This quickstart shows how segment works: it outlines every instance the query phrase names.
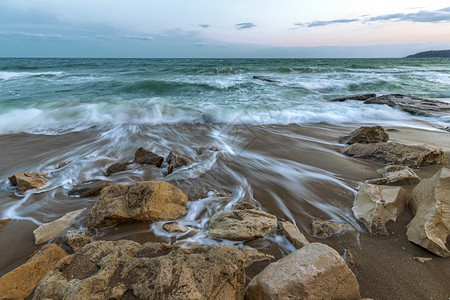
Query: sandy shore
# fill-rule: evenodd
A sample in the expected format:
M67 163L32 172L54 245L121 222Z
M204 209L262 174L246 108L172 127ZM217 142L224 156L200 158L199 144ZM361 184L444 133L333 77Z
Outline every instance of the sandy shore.
M364 160L349 158L337 152L343 146L337 143L338 136L346 135L360 124L339 125L314 124L310 126L235 126L233 143L239 151L231 155L221 156L214 167L198 177L189 179L169 178L171 182L183 189L193 186L209 187L214 186L234 191L237 173L245 179L251 189L248 195L256 199L261 208L281 219L294 221L311 242L325 243L343 254L346 249L351 249L356 255L356 264L353 270L359 282L362 296L377 299L448 299L450 295L450 260L441 258L407 241L405 225L412 219L412 214L407 210L396 223L388 223L389 236L371 235L354 216L351 210L358 187L365 180L380 177L376 170L384 164ZM34 246L32 232L37 225L23 216L27 216L40 222L48 222L68 211L91 206L96 198L80 199L68 199L66 187L62 186L33 196L24 205L21 220L13 220L0 230L0 276L21 264L40 246ZM70 164L69 153L75 149L84 149L95 142L99 132L90 131L57 136L45 136L21 134L0 136L0 179L5 179L12 174L30 169L34 170L63 163ZM441 147L450 158L450 136L448 132L431 131L409 127L386 127L392 141L407 143L420 143ZM99 239L131 239L141 242L162 240L149 231L149 224L125 224L103 230ZM358 229L358 233L345 233L322 240L311 235L311 222L318 219L349 223ZM182 132L189 136L192 145L208 145L207 132L211 130L211 126L187 125L183 128L175 127L165 133L161 133L161 139L175 139L172 132ZM279 258L287 253L270 240L263 239L245 243L266 252L270 252ZM159 175L151 172L136 172L132 170L123 176L111 177L114 182L157 179ZM7 208L12 201L20 201L20 196L14 194L11 189L5 188L0 191L0 207ZM441 166L428 166L416 171L421 178L431 177ZM257 263L247 269L247 279L252 278L267 263ZM92 162L92 169L103 170L111 161L103 158ZM140 144L149 142L142 137L124 154L130 156ZM73 228L86 227L87 216L86 211ZM433 258L422 264L412 258L416 256ZM94 147L108 144L99 141ZM51 203L51 211L45 205Z

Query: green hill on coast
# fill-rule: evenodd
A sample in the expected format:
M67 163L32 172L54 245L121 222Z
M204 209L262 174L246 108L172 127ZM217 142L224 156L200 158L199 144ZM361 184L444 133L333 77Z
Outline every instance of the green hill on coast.
M411 55L409 55L405 58L450 58L450 50L432 50L430 51L421 52Z

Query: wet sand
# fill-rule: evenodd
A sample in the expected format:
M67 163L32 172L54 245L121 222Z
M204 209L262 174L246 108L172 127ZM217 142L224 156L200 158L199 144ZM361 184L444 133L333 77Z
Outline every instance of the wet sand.
M256 126L186 125L139 128L115 137L107 136L97 129L58 136L50 136L19 134L0 136L0 186L0 206L2 219L8 213L21 220L8 222L0 231L0 276L23 263L39 246L34 246L32 231L41 222L49 222L72 210L92 206L96 198L69 198L67 194L72 185L80 181L95 178L109 179L116 183L125 183L140 180L167 180L185 191L192 200L209 191L231 191L234 197L212 198L198 214L198 222L209 217L212 212L226 208L230 201L249 201L281 219L294 221L309 240L328 244L343 255L345 249L351 249L356 255L356 263L353 269L359 283L362 296L377 299L447 299L450 295L450 260L438 257L406 240L406 226L413 216L407 210L396 223L388 223L389 237L369 234L362 223L355 219L351 210L359 185L365 180L379 177L377 169L384 166L380 163L347 157L337 152L343 146L337 143L337 138L357 128L360 124L336 125L318 124L302 126L294 125ZM130 160L141 145L165 156L171 148L196 157L199 168L178 172L165 178L164 171L150 167L131 167L127 171L104 177L106 167L117 160ZM421 143L441 147L450 158L450 133L416 129L408 126L395 128L387 126L391 141L406 143ZM127 238L140 242L153 241L176 242L178 238L154 235L148 223L118 225L100 230L97 238L112 240ZM7 177L18 172L38 170L50 171L51 177L48 187L25 198L6 183ZM359 232L335 235L325 240L311 236L311 222L317 219L351 223ZM280 258L292 250L282 241L266 238L244 243ZM193 148L211 145L232 150L197 155ZM252 279L269 261L252 264L247 271L247 279ZM428 166L416 171L423 178L432 176L441 166ZM87 223L86 211L72 228L85 228ZM422 264L411 258L416 256L433 258ZM11 210L11 202L21 204ZM220 138L210 133L215 131Z

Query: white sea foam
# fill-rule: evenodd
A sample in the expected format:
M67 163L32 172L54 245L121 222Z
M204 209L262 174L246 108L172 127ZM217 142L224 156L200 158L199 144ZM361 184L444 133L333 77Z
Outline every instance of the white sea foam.
M40 72L19 72L1 71L0 74L0 80L8 80L12 79L28 77L37 76L61 76L66 74L65 72L59 71L61 72L56 71Z

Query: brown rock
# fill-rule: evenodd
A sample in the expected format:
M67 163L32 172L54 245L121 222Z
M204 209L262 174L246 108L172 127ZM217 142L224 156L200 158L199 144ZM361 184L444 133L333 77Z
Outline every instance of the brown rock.
M19 173L12 176L8 178L12 185L17 186L20 192L23 193L27 190L32 189L36 189L40 188L44 186L48 180L45 173L37 172L27 172L23 173Z
M242 250L243 254L244 253L246 260L246 264L248 265L256 261L259 261L267 259L274 259L276 258L272 255L264 253L256 249L252 248L248 246L244 246Z
M7 219L0 219L0 228L1 228L7 224L11 219L9 218Z
M68 192L69 196L77 196L81 198L99 196L102 189L106 187L110 186L113 184L111 181L99 180L89 180L91 181L86 181L81 184L77 185L70 191Z
M159 168L162 164L164 160L164 158L156 154L141 147L136 151L135 155L134 162L140 164L149 164L154 165Z
M355 205L352 209L356 217L366 224L370 232L384 234L388 234L385 225L389 220L396 221L397 217L402 213L406 205L406 190L401 187L378 185L362 184L358 193Z
M308 240L306 238L298 229L292 222L286 221L279 221L278 223L282 233L294 246L295 248L299 249L309 244Z
M236 204L232 205L232 210L243 210L252 209L256 209L258 208L254 205L248 202L237 202Z
M246 299L356 299L360 299L359 286L355 276L350 270L344 261L335 250L326 245L318 243L310 243L304 247L295 251L276 262L272 263L250 281L245 292Z
M109 176L114 173L116 173L121 172L126 170L127 168L131 163L129 162L117 162L119 163L115 163L109 166L106 171L106 175Z
M345 257L343 257L347 264L350 269L353 269L356 264L356 256L354 252L350 249L345 249L344 256Z
M85 211L85 208L79 210L70 212L66 214L62 217L54 221L47 223L43 224L34 230L33 233L35 240L35 244L37 245L47 241L55 237L64 230L74 223L81 213Z
M413 259L423 264L424 263L427 261L433 260L431 259L433 258L418 257L413 257Z
M349 156L357 158L369 159L389 164L405 165L414 168L427 165L438 164L447 165L447 158L442 149L424 145L407 145L391 142L384 143L364 144L355 144L347 146L342 152Z
M339 143L349 144L362 143L364 144L371 143L385 142L389 140L389 135L384 131L383 127L379 126L375 126L371 127L367 126L363 126L355 130L348 136L341 137L339 140Z
M48 244L44 246L32 257L24 264L11 271L0 278L0 299L24 299L29 296L39 282L54 266L60 259L67 255L67 254L62 248L55 244Z
M333 235L333 234L340 233L347 231L356 231L353 227L348 224L344 223L337 223L328 221L318 220L314 220L312 223L312 234L320 238L327 238Z
M184 233L188 231L189 230L188 227L181 225L180 225L176 223L167 223L163 225L163 229L168 232L171 233Z
M241 240L248 240L262 237L276 227L277 223L277 218L274 216L258 210L252 209L245 210L240 210L222 211L217 213L211 217L209 224L210 229L207 235L208 237L225 239L238 241Z
M450 257L450 251L446 246L450 232L450 168L442 168L432 177L424 180L415 187L411 194L410 204L415 216L407 226L407 232L408 240L419 245L440 256L445 257Z
M93 240L92 236L90 235L88 231L84 230L85 231L77 230L70 230L64 235L63 239L63 243L68 246L74 251L78 251L81 248L87 244L92 242Z
M227 246L202 246L194 245L190 248L183 248L179 246L156 243L148 243L141 245L132 241L123 240L114 242L106 241L97 241L84 246L69 259L59 264L49 274L38 286L35 291L34 299L123 299L127 298L150 299L238 299L242 297L245 280L245 258L240 250Z
M414 185L418 184L421 180L421 178L417 176L415 172L411 169L409 167L397 165L390 165L377 171L382 174L383 178L372 179L367 181L368 184L386 185L397 186L410 185Z
M89 214L88 223L88 227L103 227L123 222L136 221L146 221L151 222L163 220L171 220L179 218L186 211L187 197L183 192L167 182L151 181L143 181L127 185L113 185L102 190L100 197L94 205Z
M168 166L168 174L170 174L176 169L183 166L189 165L195 163L195 160L189 157L183 155L175 151L171 151L168 156L167 158Z

